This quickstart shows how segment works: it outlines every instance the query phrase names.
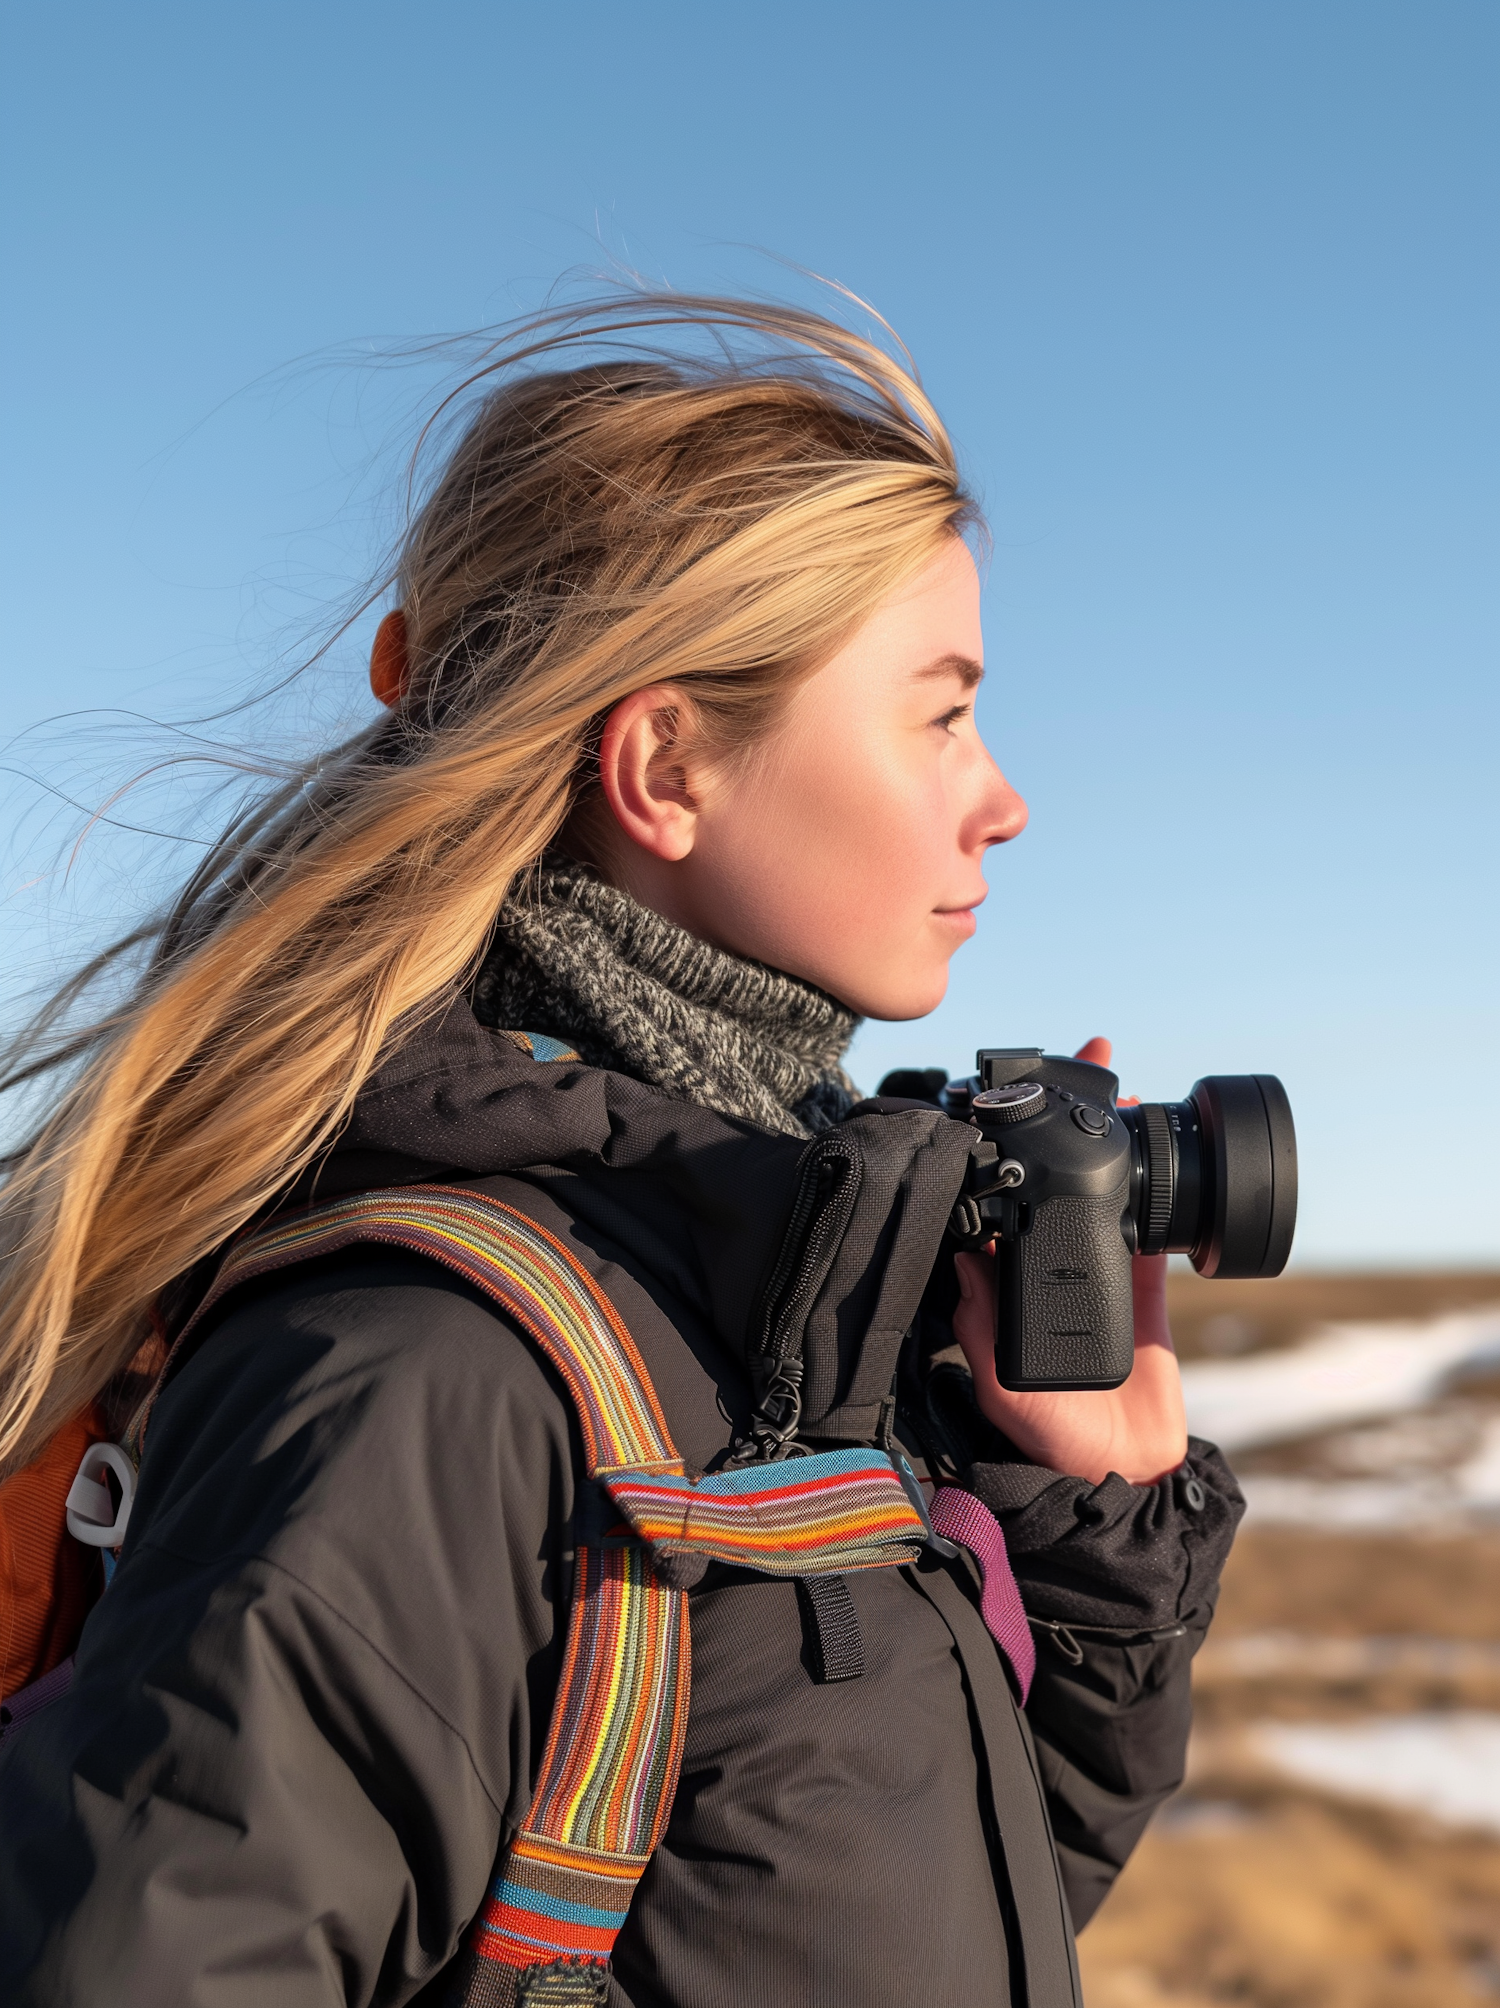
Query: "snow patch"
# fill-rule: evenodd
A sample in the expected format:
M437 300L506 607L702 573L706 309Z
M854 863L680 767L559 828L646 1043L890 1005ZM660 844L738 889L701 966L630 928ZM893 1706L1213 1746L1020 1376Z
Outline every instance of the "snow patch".
M1301 1347L1239 1359L1188 1362L1182 1369L1190 1430L1229 1451L1289 1440L1422 1406L1464 1375L1500 1367L1500 1306L1418 1322L1368 1322L1331 1325ZM1500 1500L1500 1435L1496 1435L1481 1484L1492 1489L1485 1495Z
M1500 1714L1467 1711L1385 1717L1347 1724L1261 1724L1252 1734L1260 1755L1279 1770L1303 1782L1344 1795L1417 1811L1450 1825L1483 1828L1500 1833Z

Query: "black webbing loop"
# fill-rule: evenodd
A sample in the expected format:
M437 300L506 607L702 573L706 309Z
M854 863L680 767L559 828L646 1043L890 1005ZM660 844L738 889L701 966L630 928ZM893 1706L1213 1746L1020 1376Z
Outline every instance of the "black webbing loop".
M860 1678L864 1671L863 1643L857 1615L845 1578L837 1573L796 1578L810 1653L814 1666L814 1679L823 1684Z

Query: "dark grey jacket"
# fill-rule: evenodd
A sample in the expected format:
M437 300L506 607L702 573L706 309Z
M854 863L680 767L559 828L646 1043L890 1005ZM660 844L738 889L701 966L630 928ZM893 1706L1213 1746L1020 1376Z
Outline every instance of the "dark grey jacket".
M997 1508L1039 1637L1039 1668L1026 1716L1017 1710L965 1566L936 1560L850 1578L866 1659L858 1681L820 1684L795 1585L715 1566L691 1594L692 1700L684 1770L671 1821L617 1946L612 1999L621 2008L971 2007L978 2002L1069 2008L1077 1995L1070 1926L1092 1913L1159 1800L1181 1779L1190 1659L1206 1625L1240 1500L1217 1453L1195 1444L1188 1470L1154 1488L1066 1479L1023 1463L979 1418L945 1326L946 1263L934 1265L971 1134L930 1109L864 1107L837 1131L855 1174L818 1238L806 1210L809 1146L678 1103L621 1076L566 1063L536 1066L458 1007L376 1076L317 1183L316 1195L429 1178L460 1180L513 1203L566 1239L626 1317L688 1463L710 1467L750 1417L768 1288L802 1325L806 1434L821 1443L873 1440L900 1368L900 1429L914 1450L961 1475ZM0 1998L17 2008L312 2008L441 2000L443 1970L482 1901L499 1847L525 1815L545 1736L566 1625L579 1438L560 1381L480 1293L418 1258L368 1248L266 1279L228 1300L159 1400L121 1568L84 1632L73 1690L0 1748Z

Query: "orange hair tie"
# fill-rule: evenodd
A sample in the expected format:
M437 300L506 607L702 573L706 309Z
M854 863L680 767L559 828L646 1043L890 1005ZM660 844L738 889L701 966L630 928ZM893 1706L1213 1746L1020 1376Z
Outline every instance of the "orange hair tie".
M404 696L409 675L406 618L403 610L397 609L384 616L377 629L370 658L370 684L375 697L387 707L395 707Z

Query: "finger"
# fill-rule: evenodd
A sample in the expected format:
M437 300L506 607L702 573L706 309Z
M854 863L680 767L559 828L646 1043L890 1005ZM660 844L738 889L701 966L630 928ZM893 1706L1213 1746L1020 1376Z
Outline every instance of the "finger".
M1109 1067L1112 1059L1112 1042L1102 1037L1091 1038L1074 1056L1076 1059L1103 1067ZM1119 1096L1117 1106L1130 1107L1139 1106L1139 1098L1134 1096Z
M994 1353L993 1257L987 1254L963 1253L954 1256L961 1300L953 1321L954 1332L969 1364L978 1393L987 1394L991 1388L998 1390Z
M1112 1056L1112 1044L1107 1038L1095 1037L1088 1040L1074 1055L1075 1059L1103 1067L1109 1067Z
M1132 1259L1131 1269L1133 1314L1136 1347L1156 1346L1174 1351L1167 1306L1166 1287L1168 1258L1165 1254L1146 1256L1135 1254Z

